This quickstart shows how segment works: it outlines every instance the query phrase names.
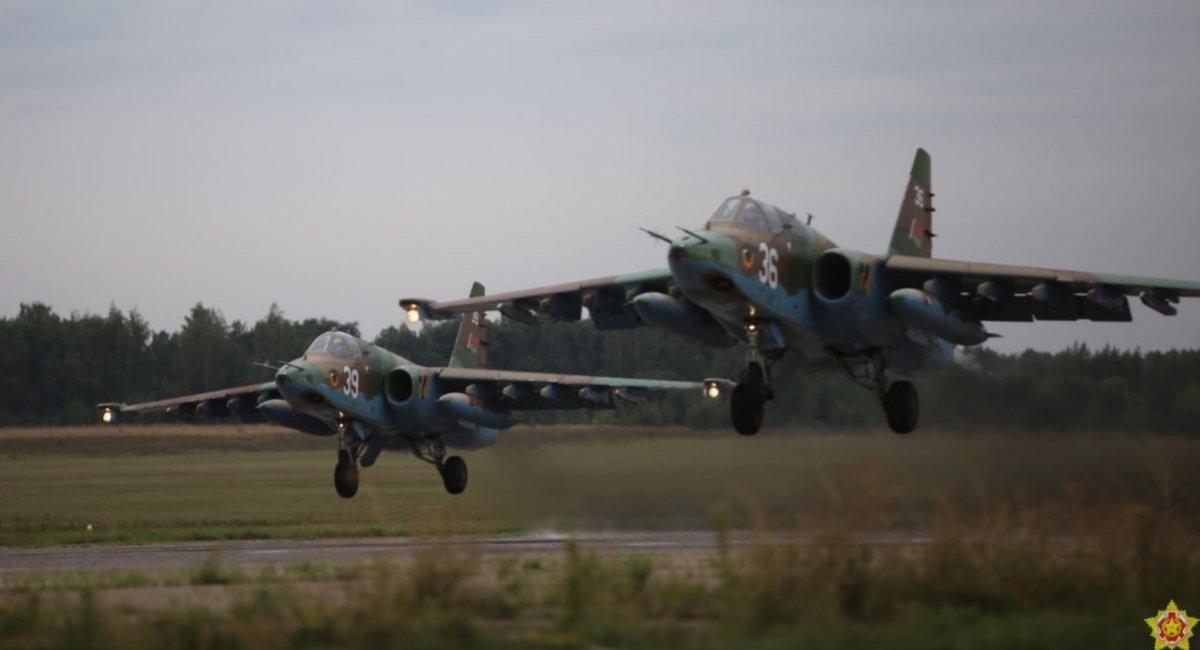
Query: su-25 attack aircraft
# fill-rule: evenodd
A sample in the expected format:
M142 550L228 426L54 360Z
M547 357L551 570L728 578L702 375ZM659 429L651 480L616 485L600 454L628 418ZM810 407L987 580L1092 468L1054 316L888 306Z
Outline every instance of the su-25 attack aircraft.
M909 433L918 425L918 394L909 377L953 363L954 345L978 345L991 336L983 324L988 321L1131 321L1128 295L1138 295L1145 306L1164 315L1175 315L1179 298L1200 296L1200 282L1195 282L936 259L932 258L931 156L918 148L887 253L879 256L839 246L793 215L746 193L723 201L704 226L675 239L650 231L645 232L670 244L666 268L455 301L400 300L409 321L447 318L465 310L492 309L530 325L547 320L578 320L586 306L596 327L605 331L649 324L712 346L746 345L746 365L730 398L733 427L742 435L753 435L761 428L764 406L787 377L801 367L840 366L855 381L877 392L893 432Z
M670 389L701 389L702 383L493 370L487 369L487 344L483 312L464 313L448 367L424 367L347 333L333 331L319 335L300 358L283 364L270 382L138 404L99 403L101 421L114 425L127 415L156 412L172 412L210 417L235 416L245 421L268 421L317 436L336 436L339 451L333 481L338 494L348 499L357 493L360 466L371 467L384 449L402 450L436 466L449 494L463 493L467 483L467 466L460 456L446 456L446 448L474 450L496 443L498 432L516 423L512 411L615 407L615 400L641 402L654 393ZM482 296L485 288L476 282L470 296ZM708 380L710 386L725 381Z

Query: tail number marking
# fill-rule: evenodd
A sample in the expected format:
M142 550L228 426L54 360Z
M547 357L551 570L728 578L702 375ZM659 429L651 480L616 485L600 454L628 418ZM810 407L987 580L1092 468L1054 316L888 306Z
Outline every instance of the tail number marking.
M758 277L761 282L773 289L777 287L779 278L777 263L779 259L779 254L777 249L769 247L766 242L759 243L759 249L762 259L762 268L759 270Z
M355 399L359 396L360 380L358 369L346 366L342 369L345 380L343 383L343 393Z

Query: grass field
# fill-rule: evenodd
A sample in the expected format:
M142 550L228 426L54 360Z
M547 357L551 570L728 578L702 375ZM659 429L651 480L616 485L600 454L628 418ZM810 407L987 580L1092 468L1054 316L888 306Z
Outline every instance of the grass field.
M790 528L829 524L920 529L944 514L990 520L1007 516L1050 516L1064 526L1134 505L1189 515L1200 511L1200 481L1190 465L1200 452L1200 442L1184 438L964 436L933 432L904 437L884 433L830 434L770 431L750 440L724 434L652 429L515 429L492 448L467 454L471 474L469 490L457 498L444 493L434 469L403 454L385 452L376 466L363 470L358 497L339 499L332 490L333 442L268 427L125 427L119 430L97 428L0 431L0 545L401 534L504 533L537 528L709 528L714 505L729 511L734 527Z
M745 528L809 533L819 541L803 548L767 542L749 552L716 552L699 571L684 570L657 556L600 557L567 545L560 557L498 561L431 554L406 565L280 567L254 576L214 564L179 575L127 573L9 581L0 594L0 646L6 647L542 647L1055 647L1153 647L1143 620L1171 600L1200 610L1200 489L1193 467L1200 443L1184 438L1117 436L1038 437L921 432L904 438L881 432L841 433L767 431L755 438L662 429L529 428L512 430L493 448L467 455L472 483L462 497L445 495L433 469L404 455L386 453L375 467L363 471L359 496L343 501L332 490L333 442L269 428L128 427L0 431L0 545L359 535L499 534L544 528L711 529ZM223 589L223 604L136 608L111 604L114 590ZM917 549L866 549L847 542L853 532L920 531L933 541Z

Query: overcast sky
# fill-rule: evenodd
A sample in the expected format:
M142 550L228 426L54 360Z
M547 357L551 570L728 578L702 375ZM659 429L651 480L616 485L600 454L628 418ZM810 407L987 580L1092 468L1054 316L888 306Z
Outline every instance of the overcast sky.
M227 319L254 322L275 302L292 318L319 316L359 321L367 337L402 319L399 296L458 297L477 279L498 291L665 266L665 247L636 228L700 225L723 198L744 188L788 210L816 214L815 225L843 246L879 253L886 247L915 147L932 152L938 257L1200 280L1200 3L1194 2L693 2L71 2L4 2L0 12L0 314L15 315L21 302L47 301L61 313L137 308L156 329L175 330L196 301L219 308ZM1073 341L1145 348L1200 347L1199 300L1182 303L1179 316L1168 320L1135 303L1133 324L996 324L1000 349L1058 349Z

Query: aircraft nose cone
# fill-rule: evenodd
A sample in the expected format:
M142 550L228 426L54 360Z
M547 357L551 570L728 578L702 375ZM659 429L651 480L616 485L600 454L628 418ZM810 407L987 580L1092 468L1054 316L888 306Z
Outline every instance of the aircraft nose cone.
M295 383L304 379L303 373L305 369L295 362L291 362L278 369L275 375L275 382L278 388L283 391L295 384Z

